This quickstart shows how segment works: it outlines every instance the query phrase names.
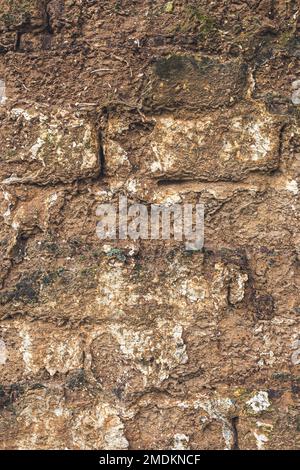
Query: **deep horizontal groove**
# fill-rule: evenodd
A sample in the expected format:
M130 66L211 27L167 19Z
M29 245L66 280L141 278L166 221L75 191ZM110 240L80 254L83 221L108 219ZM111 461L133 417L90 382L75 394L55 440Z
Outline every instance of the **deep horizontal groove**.
M181 185L186 183L197 182L195 179L163 179L157 181L158 186L178 185Z
M255 182L254 180L250 181L248 179L239 181L225 180L212 180L190 179L184 180L157 180L157 186L162 188L175 187L196 187L196 186L200 187L219 186L230 185L238 187L252 184L252 186Z
M265 172L251 172L246 176L242 179L238 180L221 178L217 180L206 180L199 178L192 178L170 179L157 179L156 181L158 187L187 186L188 185L201 185L205 186L212 185L231 185L236 186L251 185L259 183L265 183L269 181L274 181L275 179L279 179L284 176L280 170L276 170L267 173Z
M205 180L194 178L188 178L186 179L166 179L158 180L157 182L158 186L171 186L175 185L179 186L181 185L193 183L198 184L211 184L216 183L214 184L223 183L237 183L240 181L222 180L221 179L217 181L213 180Z

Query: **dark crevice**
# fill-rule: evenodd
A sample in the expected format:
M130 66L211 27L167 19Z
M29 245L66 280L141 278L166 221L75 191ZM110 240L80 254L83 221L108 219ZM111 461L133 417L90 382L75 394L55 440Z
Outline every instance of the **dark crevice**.
M33 34L45 32L52 35L54 33L53 29L51 25L51 16L48 10L48 2L42 6L42 11L41 13L44 17L43 26L35 26L33 23L32 25L30 16L26 18L24 22L19 26L16 32L16 38L14 47L15 51L21 51L21 45L22 35L28 33L33 33Z
M157 181L158 186L176 185L192 182L196 181L195 180L191 178L185 178L183 179L162 179Z
M285 132L288 125L286 122L281 128L279 133L279 137L278 154L278 166L277 170L279 171L280 170L280 166L282 162L282 158L284 146L284 142Z
M105 157L103 145L103 136L101 131L99 131L98 136L98 157L100 170L99 175L100 177L104 177L105 173Z
M247 183L244 178L242 181L230 178L211 179L207 179L197 178L185 177L187 178L177 179L158 179L157 182L158 187L171 186L178 186L191 183L202 184L207 184L207 185L211 184L228 183L228 184L233 183L231 184Z
M20 49L21 40L22 34L20 31L17 31L16 34L15 47L15 51L19 51Z
M231 424L233 437L233 441L231 450L241 450L239 449L238 436L238 431L237 427L239 419L240 418L236 416L231 419Z
M213 184L225 183L232 184L239 184L247 183L248 178L247 177L240 180L232 177L225 178L211 179L206 179L194 177L195 178L189 177L185 177L180 179L157 179L157 186L170 186L177 185L179 186L185 184L191 183L202 184L208 184L206 185ZM257 173L262 175L262 170L253 170L250 175ZM269 170L269 174L274 170Z
M45 28L46 32L47 32L52 35L54 33L51 24L51 16L48 10L48 4L45 8L46 23L46 27Z
M271 0L270 4L269 13L268 15L271 20L274 20L275 18L275 0Z

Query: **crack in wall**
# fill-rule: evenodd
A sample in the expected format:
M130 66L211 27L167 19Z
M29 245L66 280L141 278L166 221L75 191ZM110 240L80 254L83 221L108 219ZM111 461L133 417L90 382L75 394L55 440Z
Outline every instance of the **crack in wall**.
M100 129L98 132L98 157L100 170L99 175L100 177L104 177L105 175L105 157L103 143L103 137L102 132Z
M238 426L239 418L240 417L236 416L231 419L232 434L233 440L231 450L240 450L239 446L238 437Z
M42 1L39 6L42 17L44 17L43 25L35 25L31 23L31 17L27 16L25 20L22 24L18 26L16 32L16 36L14 48L16 52L21 51L21 43L23 34L30 33L36 34L45 33L45 32L52 35L54 33L51 24L51 16L48 7L50 0Z

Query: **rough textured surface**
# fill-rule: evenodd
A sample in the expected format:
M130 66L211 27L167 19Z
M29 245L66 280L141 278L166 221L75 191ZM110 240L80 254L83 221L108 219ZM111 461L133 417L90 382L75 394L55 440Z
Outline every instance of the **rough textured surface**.
M0 252L0 448L5 449L294 449L300 446L299 392L300 388L300 207L299 203L300 137L300 14L297 0L176 0L170 3L162 0L0 0ZM202 252L186 252L181 241L100 241L96 235L96 206L101 202L117 202L120 194L143 203L203 202L205 207L205 243Z

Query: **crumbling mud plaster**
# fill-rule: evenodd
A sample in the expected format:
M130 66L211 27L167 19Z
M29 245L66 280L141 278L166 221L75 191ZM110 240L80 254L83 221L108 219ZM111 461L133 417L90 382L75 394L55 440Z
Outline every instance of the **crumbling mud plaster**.
M102 0L0 0L0 449L295 449L300 447L299 393L300 389L300 176L300 12L297 0L212 1L208 0ZM99 240L96 233L98 203L118 202L120 194L142 204L203 203L205 211L205 237L203 250L186 252L183 242L171 240Z

